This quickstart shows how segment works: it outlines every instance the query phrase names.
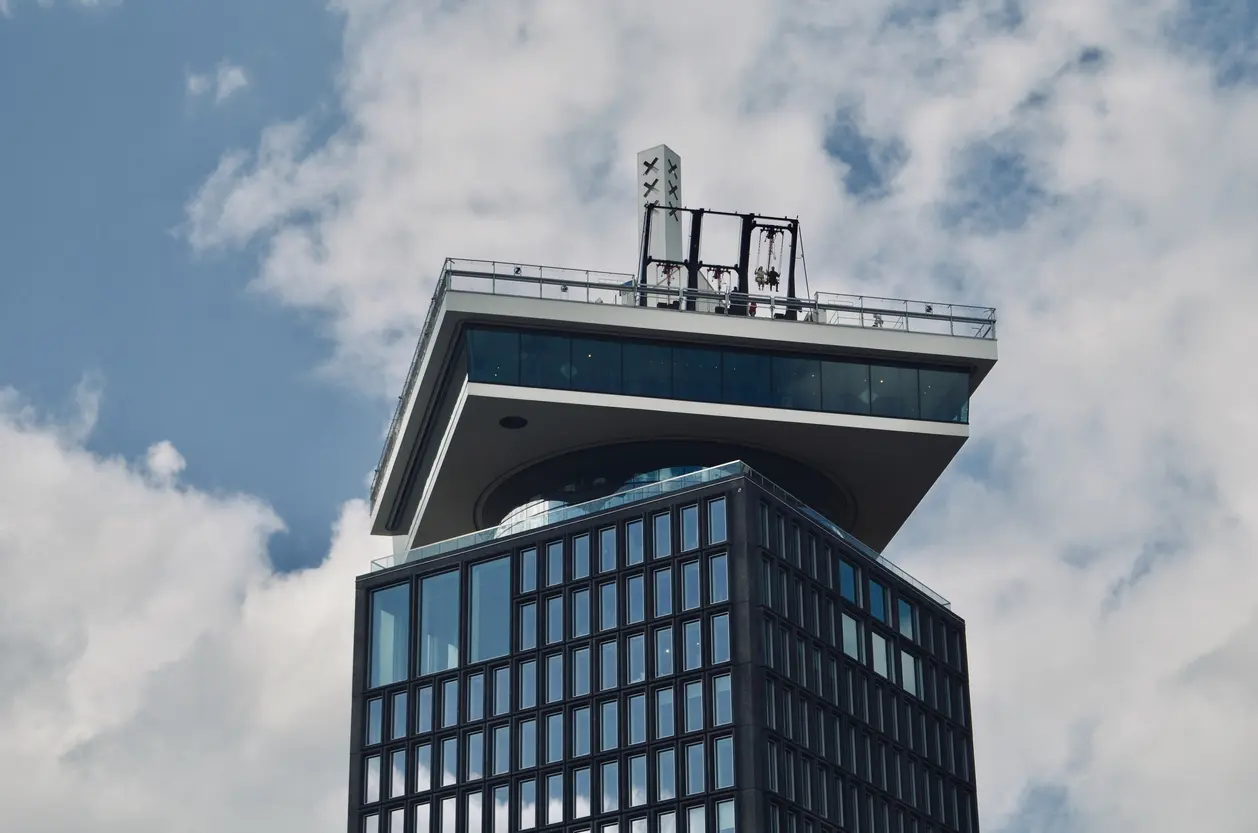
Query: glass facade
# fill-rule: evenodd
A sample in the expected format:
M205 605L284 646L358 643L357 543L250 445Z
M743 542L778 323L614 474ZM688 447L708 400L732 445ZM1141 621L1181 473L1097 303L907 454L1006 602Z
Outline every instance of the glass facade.
M932 833L977 832L961 622L743 478L597 514L561 528L545 528L429 563L417 562L371 578L362 643L364 676L355 699L355 738L350 833L514 833L539 829L576 833L734 833L744 831ZM531 344L538 357L557 354L554 340ZM583 360L587 369L609 359L592 348ZM743 541L764 515L769 533Z
M818 358L646 342L624 339L595 339L525 331L473 328L467 334L469 381L487 383L754 406L947 422L967 423L970 382L967 371L923 366L883 365Z

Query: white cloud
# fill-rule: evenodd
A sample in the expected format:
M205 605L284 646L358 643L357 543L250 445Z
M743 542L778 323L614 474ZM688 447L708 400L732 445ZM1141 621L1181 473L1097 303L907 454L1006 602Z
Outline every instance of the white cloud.
M202 74L188 73L186 77L186 90L189 96L196 98L209 94L216 104L221 104L237 93L248 87L251 81L243 68L229 62L223 62L214 71Z
M78 432L91 413L58 424L44 420L9 390L0 395L0 624L0 784L0 829L38 833L78 829L88 817L93 831L155 831L175 826L190 831L338 828L344 820L344 764L353 577L369 560L364 505L351 502L342 513L330 555L317 569L277 576L267 561L266 541L281 523L265 505L243 495L214 496L166 486L184 460L168 442L155 445L140 468L85 452Z
M1258 810L1253 790L1258 723L1244 693L1258 689L1255 637L1258 398L1248 385L1258 251L1251 220L1258 212L1258 91L1248 85L1220 88L1207 57L1167 38L1183 9L1168 0L1046 0L1015 2L831 4L756 0L687 3L416 3L338 0L348 28L341 80L348 125L333 138L313 146L293 124L267 131L256 154L229 154L189 207L190 238L197 247L266 244L258 285L289 304L330 314L340 370L394 395L442 257L466 256L624 270L634 267L633 152L665 140L682 153L688 204L802 215L812 288L998 305L1003 361L973 403L973 445L892 551L951 598L970 624L978 762L985 829L1247 833ZM841 109L854 130L902 152L836 161L823 153L824 132ZM879 175L893 178L861 199L843 193L844 178ZM1046 795L1060 796L1066 823L1035 816Z

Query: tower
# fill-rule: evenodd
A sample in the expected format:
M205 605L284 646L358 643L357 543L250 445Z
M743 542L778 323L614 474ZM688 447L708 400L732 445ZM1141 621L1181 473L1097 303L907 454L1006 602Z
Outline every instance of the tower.
M621 274L459 260L445 262L372 486L372 533L392 537L393 550L357 581L352 704L349 829L353 833L511 833L545 829L582 833L786 833L978 831L963 624L946 600L879 555L968 438L969 397L996 361L995 314L991 309L802 291L798 220L685 208L679 196L641 204L638 269ZM638 155L640 177L651 160L681 162L664 145ZM705 233L723 222L732 245L705 245Z

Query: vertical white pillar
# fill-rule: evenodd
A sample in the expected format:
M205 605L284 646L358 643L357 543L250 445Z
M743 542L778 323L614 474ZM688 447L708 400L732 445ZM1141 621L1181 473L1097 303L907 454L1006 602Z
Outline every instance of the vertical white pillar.
M682 226L680 212L668 210L682 206L680 186L680 156L666 145L659 145L638 153L638 189L636 194L638 210L638 251L640 255L646 204L654 204L662 207L653 213L651 233L650 252L652 257L678 261L683 259Z

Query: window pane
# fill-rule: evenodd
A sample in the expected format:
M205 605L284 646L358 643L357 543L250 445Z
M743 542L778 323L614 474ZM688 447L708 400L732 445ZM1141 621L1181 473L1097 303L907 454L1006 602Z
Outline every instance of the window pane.
M485 698L483 674L474 674L469 679L467 705L467 720L472 721L483 720Z
M704 751L703 743L699 742L687 745L685 749L686 753L686 795L696 795L702 793L706 788L705 780Z
M520 650L530 650L536 648L537 642L537 617L536 604L530 603L519 606L519 638Z
M573 655L573 696L580 696L588 695L590 691L590 648L578 648Z
M721 351L713 349L684 347L673 347L673 377L674 391L685 392L685 399L694 401L721 402L722 358Z
M726 516L726 502L724 497L717 497L708 502L708 544L715 544L727 541Z
M682 507L681 514L681 551L684 552L699 548L699 513L697 505Z
M441 753L441 780L442 786L448 786L457 783L458 763L458 743L457 738L448 738L442 742Z
M590 538L588 534L582 534L573 538L573 579L580 579L588 577L590 573Z
M363 833L379 833L380 829L380 818L378 814L373 813L364 818L363 829Z
M840 592L844 599L854 604L858 604L857 589L857 579L855 567L846 561L839 561L839 576Z
M494 670L494 716L506 715L510 710L510 699L511 691L509 667L502 667Z
M557 824L563 822L564 797L563 778L562 774L554 774L547 777L547 796L546 819L548 824Z
M915 639L915 612L913 606L908 602L903 599L898 599L898 622L899 632L910 639Z
M546 758L547 763L554 763L562 761L564 752L563 747L563 726L564 716L561 712L546 716L547 737Z
M821 361L822 409L828 412L837 413L866 414L870 413L869 365L834 361Z
M389 794L392 799L404 795L406 791L406 769L407 751L404 747L393 751L390 756L391 761L390 768L390 785Z
M474 329L468 332L468 381L475 382L515 385L519 383L519 333L505 331Z
M506 785L494 788L494 806L493 810L494 816L494 833L509 833L509 807L510 803L509 794L510 788Z
M858 623L854 618L846 614L842 614L842 627L843 649L845 654L859 661L863 660L863 653L861 649L861 643Z
M687 809L687 833L706 833L705 810L704 806L700 805ZM795 833L792 829L786 833Z
M634 745L647 742L646 718L646 694L639 694L629 697L629 744Z
M369 665L369 688L386 685L406 679L408 675L409 636L410 630L410 584L406 583L374 591L371 597L371 645Z
M656 739L672 737L675 733L674 718L675 709L673 692L672 688L663 688L656 691L657 706L656 711Z
M636 634L628 637L628 678L627 683L631 685L637 683L645 681L646 677L646 657L645 634Z
M608 393L618 393L622 390L621 369L621 344L617 341L597 339L572 338L572 389L577 390Z
M457 668L459 663L459 571L452 571L422 580L421 617L419 655L420 675L429 674Z
M691 610L700 606L700 570L698 561L691 561L682 565L683 581L683 610Z
M416 733L423 733L431 731L433 727L433 696L434 692L432 686L424 686L419 689L416 712Z
M918 396L918 373L917 369L874 365L870 367L871 381L871 411L873 415L902 418L915 418L919 417Z
M574 728L573 737L573 750L575 756L583 756L591 753L591 711L589 707L583 707L573 710L573 717Z
M721 554L710 557L709 562L710 603L715 604L726 602L729 598L729 591L727 569L727 555Z
M458 721L458 708L459 702L458 679L445 680L442 686L442 728L454 727Z
M547 599L546 606L547 613L546 630L546 644L556 644L563 641L564 626L563 611L563 596L555 596Z
M732 681L729 673L714 678L713 712L715 725L724 725L732 723Z
M367 723L365 745L372 745L380 743L382 739L383 701L380 697L367 702Z
M644 576L635 574L627 579L627 622L631 624L642 622L644 618L645 601L644 596Z
M918 677L918 666L916 658L907 652L903 651L900 652L901 660L901 681L903 686L906 691L915 696L919 696Z
M671 398L673 385L672 349L666 346L629 342L622 346L622 391L626 395L662 398Z
M602 798L601 811L605 813L613 812L619 809L619 781L618 762L612 761L603 764L601 770L601 778Z
M716 833L735 833L734 806L734 800L725 800L718 803L716 807L717 825Z
M618 702L613 700L605 702L601 705L600 722L600 732L601 736L600 751L608 751L618 747Z
M880 583L871 579L869 582L869 606L871 615L876 619L882 622L889 624L889 611L887 601L887 591Z
M815 359L797 358L777 356L773 358L772 369L773 402L777 407L801 410L819 410L821 405L820 361Z
M519 826L521 830L533 829L536 825L537 810L536 805L536 782L530 779L521 782L519 787L520 795Z
M884 677L889 677L888 648L887 642L882 636L877 633L872 633L872 662L875 672Z
M616 527L608 527L600 530L599 537L600 543L599 550L600 572L608 572L614 570L617 562L616 543Z
M617 595L615 582L609 582L600 585L600 630L609 630L616 627L617 619Z
M441 833L457 833L457 799L452 796L442 800L441 811Z
M734 404L763 407L771 407L773 401L771 379L771 358L767 355L728 350L724 352L722 363L722 401Z
M727 737L715 739L715 788L720 789L734 786L734 768L733 737Z
M473 732L468 737L466 776L468 780L481 780L484 776L484 732Z
M535 661L528 661L520 664L520 681L519 704L520 708L531 708L536 706L537 688L537 674Z
M521 721L519 725L519 767L524 768L530 768L536 766L537 760L537 725L535 719Z
M654 609L656 618L672 614L672 594L671 571L670 567L654 571Z
M546 702L551 703L561 701L563 697L563 684L564 678L562 654L555 654L547 657L547 681Z
M416 748L415 759L415 789L419 792L424 792L432 789L432 746L428 744L422 744Z
M537 584L537 569L536 550L532 548L521 551L520 556L520 591L526 593L535 591Z
M589 816L591 811L591 771L587 766L574 771L573 806L573 818L584 818Z
M493 730L493 771L495 775L501 775L510 771L510 730L508 726L499 726Z
M672 629L668 627L656 629L656 677L673 674L673 650Z
M728 614L720 614L711 618L712 636L712 663L718 663L730 661L730 642Z
M572 628L574 637L580 637L587 636L590 632L590 607L589 590L581 589L573 592L572 598L573 610L573 619Z
M617 645L616 641L609 641L600 644L600 690L607 690L615 688L618 684L618 668Z
M685 684L685 732L700 731L703 727L703 693L701 680Z
M466 795L466 824L465 833L483 833L484 829L483 810L483 794L478 791ZM397 833L402 833L400 826Z
M676 798L676 770L675 753L672 748L660 750L657 754L657 775L656 792L658 801L668 801Z
M546 578L547 586L557 586L563 584L564 574L563 541L557 541L548 543L546 550L546 561L547 567Z
M702 666L702 645L701 626L699 621L690 621L683 624L684 670L693 670Z
M570 350L570 341L569 337L531 333L522 333L520 341L521 361L521 382L524 386L560 389L569 389L573 374Z
M969 377L967 373L954 371L922 369L918 371L920 390L921 415L922 419L949 422L968 422Z
M644 541L643 521L634 519L626 524L627 563L631 565L641 563L643 559Z
M647 801L647 764L645 754L629 758L629 806L644 806Z
M672 554L671 528L671 517L669 513L661 513L653 516L653 558L659 558L666 557Z
M509 629L501 627L501 613L509 608L511 595L510 582L511 576L510 557L505 557L472 566L470 575L469 648L472 663L508 655L510 651L510 636Z

